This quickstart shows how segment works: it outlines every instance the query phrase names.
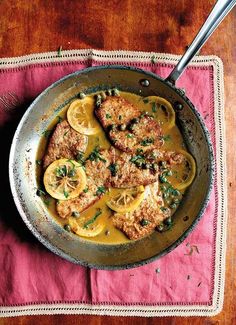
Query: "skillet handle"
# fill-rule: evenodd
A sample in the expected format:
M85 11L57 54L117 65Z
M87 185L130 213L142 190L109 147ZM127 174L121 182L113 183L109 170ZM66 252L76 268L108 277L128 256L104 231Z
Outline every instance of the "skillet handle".
M195 55L200 49L211 35L221 22L234 6L236 4L236 0L218 0L212 10L207 19L201 28L191 44L184 54L181 58L177 65L166 79L166 81L171 83L174 85L177 80L183 72L189 63Z

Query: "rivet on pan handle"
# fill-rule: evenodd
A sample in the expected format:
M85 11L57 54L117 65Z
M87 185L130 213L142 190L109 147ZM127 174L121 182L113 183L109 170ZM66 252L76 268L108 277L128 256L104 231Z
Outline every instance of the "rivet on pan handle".
M167 78L166 81L174 84L183 72L191 60L204 44L214 31L225 17L231 10L234 6L236 4L236 0L218 0L212 10L207 19L189 47L181 58L177 65L170 74Z

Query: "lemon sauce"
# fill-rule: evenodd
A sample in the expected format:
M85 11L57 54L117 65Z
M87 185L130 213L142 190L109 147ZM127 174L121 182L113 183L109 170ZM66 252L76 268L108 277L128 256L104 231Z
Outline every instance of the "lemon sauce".
M124 243L130 241L123 232L114 227L111 217L114 212L108 206L107 202L111 196L117 194L120 190L108 188L103 196L91 206L77 216L69 217L69 220L60 218L56 208L57 200L46 193L42 183L43 176L44 172L41 165L42 160L45 153L49 137L43 136L38 151L37 162L37 178L39 186L43 190L39 190L39 194L46 205L53 218L63 227L67 230L76 233L77 226L82 225L89 230L98 232L98 234L90 236L88 230L88 236L85 234L82 238L99 243L113 244ZM183 138L175 122L174 110L165 109L169 103L163 99L163 103L155 104L154 96L144 98L136 94L120 91L119 95L134 105L142 112L147 112L160 124L162 131L163 146L160 151L186 152ZM194 164L191 156L187 154L185 164L175 165L169 174L160 175L159 188L163 197L164 205L171 209L171 216L176 210L180 202L186 186L180 186L177 190L178 183L183 179L190 184L194 176L194 170L190 178L188 174ZM91 133L87 131L88 144L84 155L85 159L93 152L94 148L109 149L111 144L106 134L93 113L89 112L88 115L89 120L94 123L90 124ZM66 115L68 107L67 106L51 124L45 134L48 135L53 128L62 120L66 119ZM94 101L94 94L90 94L86 96L90 102ZM94 126L99 129L96 134L92 134ZM73 106L73 101L69 109ZM87 133L82 128L81 131Z

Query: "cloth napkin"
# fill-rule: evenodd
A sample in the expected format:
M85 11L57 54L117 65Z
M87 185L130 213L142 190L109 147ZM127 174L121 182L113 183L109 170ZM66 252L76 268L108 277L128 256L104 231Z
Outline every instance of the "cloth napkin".
M223 69L221 60L214 56L197 56L179 80L178 86L185 89L187 95L200 112L211 135L216 157L216 175L214 187L206 210L198 225L182 244L169 254L147 265L129 270L109 271L89 269L69 262L53 254L34 238L23 222L14 204L10 191L8 177L8 158L11 142L16 126L24 112L37 95L53 82L70 73L87 67L108 64L119 64L138 67L155 73L165 78L178 60L178 56L165 54L121 51L111 52L88 50L71 51L44 53L15 58L0 59L0 131L2 142L1 164L0 247L0 316L65 313L72 314L91 314L151 316L174 316L213 315L220 311L223 303L224 283L226 227L226 209L225 198L226 192L225 175L224 118L223 93Z

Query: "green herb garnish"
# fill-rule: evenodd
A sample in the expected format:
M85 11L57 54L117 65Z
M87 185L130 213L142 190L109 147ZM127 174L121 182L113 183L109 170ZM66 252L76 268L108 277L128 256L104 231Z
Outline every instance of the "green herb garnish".
M82 166L84 166L85 161L84 157L84 153L82 151L78 151L78 153L76 159L78 163Z
M160 138L163 139L165 141L170 141L171 140L171 136L169 135L165 135Z
M96 195L99 196L105 193L106 192L106 188L104 186L100 186L97 188Z
M148 102L149 104L149 99L144 98L143 101L143 103L147 104Z
M157 111L157 105L154 101L152 104L152 112L156 113Z
M98 216L102 214L102 210L100 209L98 209L93 217L86 222L84 223L83 228L88 228L88 226L94 222L96 220Z
M52 131L53 130L46 130L41 134L46 138L47 138L51 135Z
M142 219L141 221L141 225L144 226L148 225L150 222L146 219Z
M116 176L118 169L118 165L115 163L113 163L109 165L108 168L110 170L111 174L113 177Z
M97 145L92 152L90 154L87 159L91 161L95 161L97 162L99 160L103 162L106 162L106 160L100 155L99 148Z
M89 190L89 188L87 187L82 191L85 193L87 193Z
M37 189L36 194L38 196L43 196L41 195L46 196L47 195L46 192L40 189Z
M143 146L147 146L154 143L154 138L147 138L143 140L139 143Z
M36 160L36 164L40 166L41 164L42 166L42 160Z
M107 113L106 115L106 119L110 119L112 116L111 115Z
M130 133L129 132L126 136L128 137L126 138L134 138L134 135Z
M55 171L56 176L60 178L67 176L67 169L66 165L62 165L64 166L58 167L56 168Z
M122 119L122 115L119 115L118 119L121 120Z
M58 115L57 118L58 118L58 122L56 123L61 123L63 119L62 118L62 117Z
M63 193L66 199L67 197L68 199L69 193L68 192L64 190Z
M62 55L62 44L58 49L57 53L58 57L61 57Z

